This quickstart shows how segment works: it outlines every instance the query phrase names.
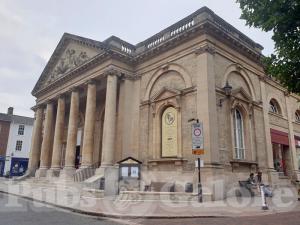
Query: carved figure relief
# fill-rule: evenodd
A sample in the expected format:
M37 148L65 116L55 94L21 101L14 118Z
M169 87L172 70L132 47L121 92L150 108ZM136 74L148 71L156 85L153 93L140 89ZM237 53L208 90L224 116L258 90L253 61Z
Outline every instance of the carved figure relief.
M53 72L48 82L50 82L54 80L60 75L64 74L68 72L74 68L79 66L89 59L90 58L87 54L87 53L83 51L79 52L75 52L77 51L73 49L68 49L67 51L66 49L65 57L61 58Z

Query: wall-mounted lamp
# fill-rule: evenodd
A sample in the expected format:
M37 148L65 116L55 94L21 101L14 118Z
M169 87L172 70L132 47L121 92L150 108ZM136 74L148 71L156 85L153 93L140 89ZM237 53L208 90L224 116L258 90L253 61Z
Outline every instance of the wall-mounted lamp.
M188 122L197 121L195 122L199 123L199 119L192 118L188 120Z
M224 87L222 88L225 93L226 97L223 98L219 100L219 102L218 106L222 107L222 105L223 101L230 97L232 89L232 87L228 82L227 80L226 83Z

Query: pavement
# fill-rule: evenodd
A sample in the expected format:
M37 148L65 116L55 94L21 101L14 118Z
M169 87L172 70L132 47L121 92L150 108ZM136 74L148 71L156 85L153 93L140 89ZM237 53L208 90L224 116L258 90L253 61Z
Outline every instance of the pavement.
M196 218L200 217L205 218L228 218L256 216L262 216L286 212L300 212L300 205L294 192L288 188L282 188L274 191L274 197L268 199L269 210L262 210L261 197L258 196L253 198L245 197L231 197L221 201L199 203L195 201L179 201L175 199L152 201L139 200L139 195L135 199L127 200L121 200L115 197L106 197L102 199L96 198L92 196L80 196L81 187L75 186L63 186L59 184L44 185L35 183L17 182L1 179L0 182L0 192L9 194L7 200L6 207L14 207L19 204L14 196L18 196L23 198L32 200L35 202L46 203L51 206L55 206L70 211L88 215L106 217L127 219L132 218L150 218L154 219L175 218Z

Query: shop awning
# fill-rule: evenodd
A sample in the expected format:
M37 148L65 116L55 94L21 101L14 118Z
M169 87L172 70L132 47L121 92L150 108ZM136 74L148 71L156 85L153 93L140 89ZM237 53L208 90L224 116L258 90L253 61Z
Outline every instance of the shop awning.
M275 143L284 145L289 146L289 142L288 133L280 131L274 129L270 129L271 135L271 139L272 143Z

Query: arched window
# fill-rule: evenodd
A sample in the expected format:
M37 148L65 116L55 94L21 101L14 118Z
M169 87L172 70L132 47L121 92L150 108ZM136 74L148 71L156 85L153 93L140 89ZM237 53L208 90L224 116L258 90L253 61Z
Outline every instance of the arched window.
M236 108L234 111L233 119L234 123L234 133L235 151L235 155L236 159L245 159L245 154L244 137L244 133L243 118L241 112Z
M298 109L295 113L295 121L300 123L300 112Z
M277 114L281 114L281 111L279 105L275 99L271 99L269 103L269 112L271 112Z

